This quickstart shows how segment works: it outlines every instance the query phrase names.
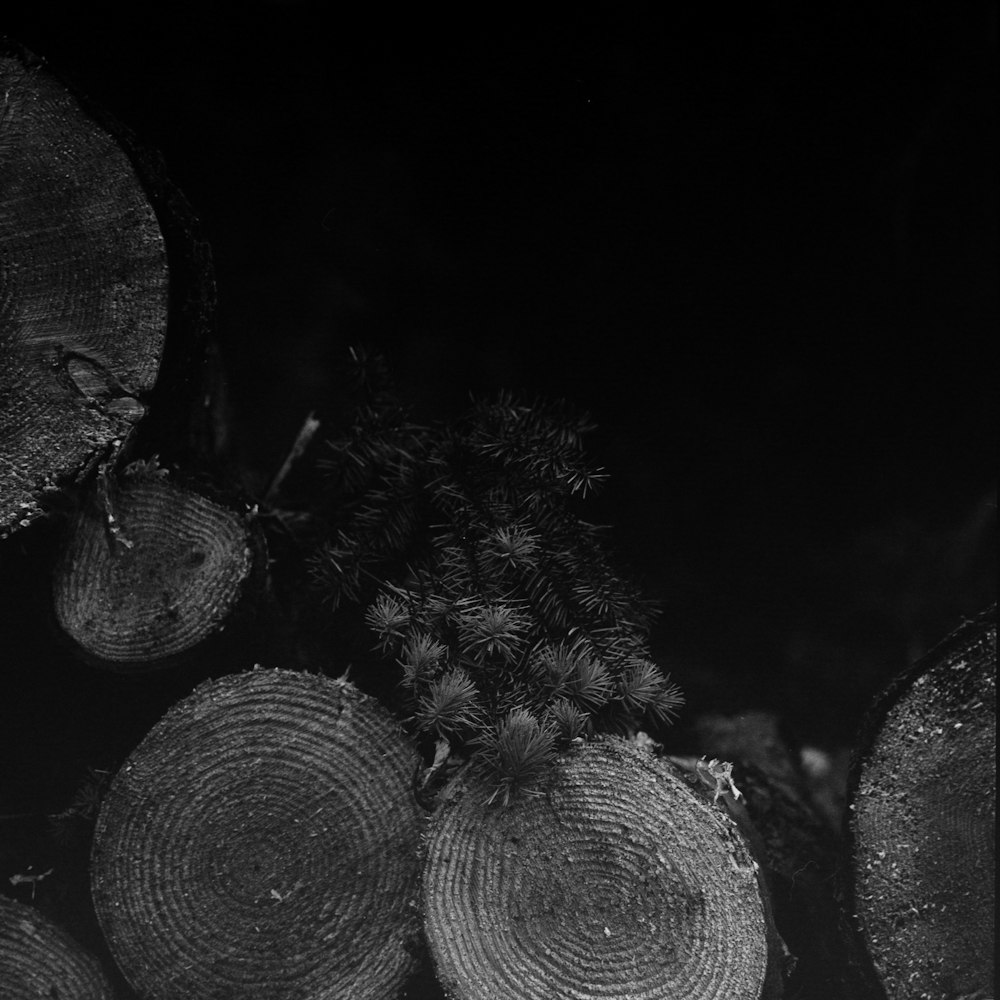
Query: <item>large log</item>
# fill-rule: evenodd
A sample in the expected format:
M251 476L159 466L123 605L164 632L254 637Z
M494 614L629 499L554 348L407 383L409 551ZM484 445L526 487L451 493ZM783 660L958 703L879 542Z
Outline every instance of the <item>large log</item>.
M71 936L31 906L0 896L0 994L7 1000L39 1000L43 998L59 998L63 1000L114 1000L114 992L96 959L85 951Z
M993 997L995 968L996 606L965 624L892 683L877 702L864 726L851 782L851 800L856 916L889 1000L917 997Z
M73 481L110 456L144 414L163 354L168 312L168 255L156 213L125 149L37 57L0 38L0 287L0 538L40 516L46 495Z
M381 1000L394 995L410 972L420 941L416 906L421 815L410 788L419 757L399 729L379 705L348 683L310 674L259 669L206 683L168 712L137 748L114 778L96 825L92 858L92 889L96 913L118 964L137 992L152 1000L217 1000L222 997L267 1000Z
M489 802L493 789L471 776L457 781L436 813L429 840L424 881L424 907L428 941L442 985L455 1000L497 1000L563 997L626 1000L674 996L697 1000L754 1000L781 995L780 962L758 866L744 838L720 804L691 788L674 765L624 741L609 738L578 747L560 760L543 794L518 798L506 807Z

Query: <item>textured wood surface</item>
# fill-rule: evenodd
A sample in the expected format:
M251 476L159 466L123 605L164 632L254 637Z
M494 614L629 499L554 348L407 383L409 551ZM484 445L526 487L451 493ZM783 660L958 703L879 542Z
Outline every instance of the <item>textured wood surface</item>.
M381 707L349 684L317 675L275 670L257 670L204 683L159 722L116 774L97 822L92 859L92 889L97 915L117 962L140 996L165 1000L216 1000L220 997L275 1000L382 1000L395 994L413 965L419 928L416 906L421 815L409 788L418 759L403 734Z
M90 955L68 934L33 907L0 896L0 996L8 1000L114 1000L114 994L96 959Z
M224 629L251 577L254 566L247 517L171 481L164 472L129 473L107 487L106 503L89 502L73 520L61 561L54 574L54 608L60 626L85 655L100 665L128 672L150 669L166 664Z
M857 915L889 1000L923 996L993 995L995 942L996 650L996 607L960 628L890 688L875 709L864 737L853 789L852 820Z
M764 988L768 959L766 915L756 863L742 835L721 807L692 790L672 765L618 739L588 744L561 760L551 783L540 796L519 798L506 808L486 805L490 790L472 783L440 808L430 836L424 886L425 921L430 946L444 990L459 1000L499 1000L559 997L632 999L675 996L699 1000L758 1000Z
M72 94L33 55L0 46L0 362L0 537L38 517L45 493L74 479L113 449L145 413L147 395L155 383L164 346L168 306L167 254L157 218L130 161L118 142L84 111Z

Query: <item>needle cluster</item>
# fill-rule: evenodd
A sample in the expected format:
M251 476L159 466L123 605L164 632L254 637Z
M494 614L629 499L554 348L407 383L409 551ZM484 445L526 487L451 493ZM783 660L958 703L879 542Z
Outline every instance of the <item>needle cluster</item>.
M397 664L408 722L418 733L470 754L493 777L500 801L538 789L558 748L595 732L669 724L683 701L679 690L651 659L647 637L655 610L611 562L602 529L579 516L581 503L606 477L587 463L583 441L591 425L563 403L524 402L504 393L497 398L475 402L463 419L442 425L419 425L387 394L359 408L347 434L330 444L324 467L332 489L329 537L312 558L312 572L332 606L359 601L380 656Z

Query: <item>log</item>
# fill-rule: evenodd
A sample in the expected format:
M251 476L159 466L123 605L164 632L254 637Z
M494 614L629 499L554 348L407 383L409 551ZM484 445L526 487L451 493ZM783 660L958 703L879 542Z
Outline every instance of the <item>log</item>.
M241 602L252 604L266 557L246 511L237 511L173 480L164 470L141 462L104 486L105 494L92 496L70 523L68 536L53 578L53 600L56 619L81 656L98 665L127 674L175 665L181 657L211 640L232 624Z
M995 940L996 656L996 606L967 622L892 683L880 697L863 726L851 779L850 824L855 885L853 910L889 1000L914 997L993 996Z
M449 996L458 1000L531 1000L555 997L623 999L675 996L696 1000L749 1000L780 995L779 971L774 968L769 912L757 864L747 843L720 804L690 788L674 765L624 741L607 737L582 746L561 757L543 794L514 800L507 808L490 803L490 785L468 773L446 794L432 822L425 867L423 896L427 939L439 978Z
M0 138L0 539L42 515L47 495L82 477L119 447L146 411L146 402L156 380L164 347L168 308L168 262L164 239L153 207L124 148L37 57L0 38L0 92L4 94Z
M399 728L376 702L348 683L290 671L259 669L204 683L166 714L119 770L110 787L96 825L92 857L92 893L98 919L119 967L138 994L148 998L307 1000L384 1000L398 991L419 952L419 920L416 908L421 815L410 788L419 757Z
M0 896L0 982L5 1000L38 1000L42 998L63 998L67 1000L114 1000L115 995L97 960L83 949L70 935L31 906Z

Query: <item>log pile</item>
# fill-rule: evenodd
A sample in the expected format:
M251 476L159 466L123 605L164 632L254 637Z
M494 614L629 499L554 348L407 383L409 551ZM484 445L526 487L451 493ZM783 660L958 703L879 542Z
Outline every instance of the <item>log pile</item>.
M199 684L179 695L164 681L161 716L117 767L89 837L93 931L106 950L92 959L43 913L59 907L59 897L39 882L39 907L0 896L0 980L20 996L111 997L111 978L143 999L444 997L472 1000L574 996L586 1000L837 998L992 997L995 788L995 608L966 625L886 691L859 736L847 827L831 826L781 744L704 742L703 752L729 761L677 760L616 736L573 739L544 785L507 803L469 761L433 796L417 795L429 764L388 706L345 680L293 669L223 669L211 650L266 589L266 565L250 506L195 486L212 437L192 417L190 385L200 385L201 339L209 301L203 253L173 193L148 177L132 147L31 54L4 42L0 62L5 101L0 166L0 535L23 545L47 512L61 515L60 551L53 563L52 616L76 660L96 667L94 684L149 683L187 661ZM166 443L181 460L167 473L151 456ZM22 884L8 875L2 889L16 896Z

